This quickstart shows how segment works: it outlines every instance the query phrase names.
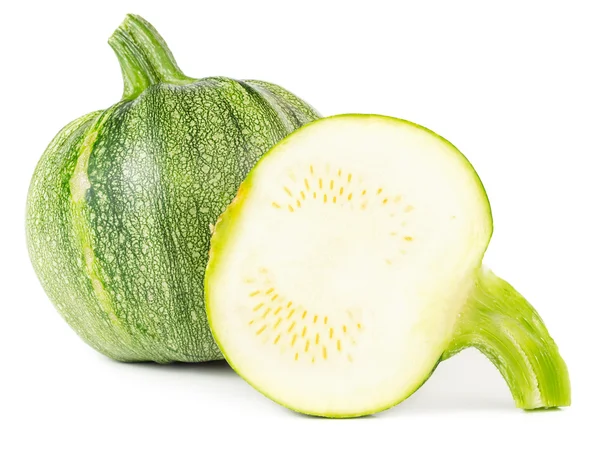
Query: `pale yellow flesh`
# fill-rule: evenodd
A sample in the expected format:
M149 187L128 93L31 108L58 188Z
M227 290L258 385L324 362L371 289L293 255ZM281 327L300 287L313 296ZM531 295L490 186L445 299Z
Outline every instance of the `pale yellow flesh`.
M267 396L293 409L312 414L337 416L366 414L393 405L411 393L429 374L449 341L456 318L471 287L473 270L478 267L490 233L489 208L481 184L467 161L447 142L418 126L395 119L347 115L315 123L301 130L264 157L242 188L243 193L225 215L227 235L217 248L219 263L212 268L207 283L211 327L228 360L239 373Z

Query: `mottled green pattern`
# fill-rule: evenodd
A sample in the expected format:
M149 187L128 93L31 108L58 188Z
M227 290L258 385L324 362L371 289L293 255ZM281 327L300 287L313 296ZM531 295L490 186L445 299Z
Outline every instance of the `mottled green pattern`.
M234 196L240 183L261 155L292 130L317 117L313 109L285 90L264 97L262 86L223 78L207 78L185 86L162 84L152 86L132 102L123 102L105 112L98 123L91 125L97 114L90 115L66 127L48 149L39 164L33 179L28 204L28 232L31 258L45 289L63 316L85 341L108 356L125 361L203 361L222 358L209 330L203 302L203 281L209 246L210 227ZM85 137L94 140L86 172L90 186L80 207L73 203L70 181ZM93 268L93 275L86 269L86 257Z
M97 301L90 281L86 274L83 255L80 250L80 242L73 225L73 218L71 212L71 196L69 184L79 155L81 145L88 130L100 113L92 113L77 120L68 125L60 132L49 146L38 164L30 186L27 208L27 234L29 250L33 265L46 292L62 316L87 343L103 353L121 359L126 358L129 353L128 349L120 348L121 343L117 332L112 329L110 320Z

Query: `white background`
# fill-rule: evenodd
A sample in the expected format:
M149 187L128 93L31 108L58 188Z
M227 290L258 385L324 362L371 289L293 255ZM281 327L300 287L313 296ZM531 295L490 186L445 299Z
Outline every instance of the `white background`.
M439 460L600 460L598 445L598 375L599 269L600 43L598 2L481 2L366 1L354 2L179 1L54 2L3 2L0 11L1 56L0 159L0 328L0 461L313 460L359 459L404 461ZM41 289L28 260L24 237L24 208L29 179L45 146L63 125L85 113L112 105L120 98L122 84L117 60L105 41L127 12L139 13L155 25L168 42L184 72L195 77L218 75L275 81L304 98L326 115L348 112L383 113L416 121L450 139L473 162L487 189L494 210L495 233L485 262L524 293L539 310L570 368L574 406L565 410L527 413L513 407L511 396L499 373L478 352L468 351L441 365L426 385L405 403L372 418L337 421L299 416L263 398L223 363L160 366L120 364L104 358L83 343L59 317Z

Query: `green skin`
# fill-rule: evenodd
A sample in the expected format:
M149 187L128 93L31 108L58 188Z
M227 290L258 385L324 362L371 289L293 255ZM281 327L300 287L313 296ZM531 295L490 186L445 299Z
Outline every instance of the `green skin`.
M477 348L495 365L506 381L517 407L528 410L569 406L571 402L571 389L567 367L538 313L512 286L484 267L474 268L473 277L473 288L455 323L454 332L443 355L431 365L430 371L410 392L385 406L356 414L332 415L323 415L296 408L288 403L278 401L261 390L246 377L247 381L267 397L297 412L333 418L347 418L376 413L392 407L409 397L425 383L440 362L469 347ZM245 200L254 183L261 181L260 160L241 185L237 195L218 220L211 239L210 256L205 277L205 299L209 322L212 327L211 314L220 308L211 301L211 288L213 284L219 284L218 277L221 254L228 252L228 243L234 233L243 232L235 223L244 209ZM487 194L473 167L458 149L445 139L426 128L408 121L378 115L362 114L345 114L332 117L375 118L387 117L401 124L408 124L434 135L452 147L468 169L477 177L483 197L487 200ZM213 329L214 338L229 363L239 374L239 370L227 355L227 346L220 341L217 332ZM329 117L309 123L294 133L299 133L311 125L326 122ZM481 248L481 262L491 237L491 225L490 232L485 246ZM262 159L266 158L278 148L276 144ZM492 221L491 210L488 206L490 225ZM286 143L293 134L280 143Z
M119 361L196 362L223 358L210 333L204 308L203 283L212 226L236 193L238 187L257 160L285 135L319 116L312 107L277 85L257 81L239 81L221 77L196 80L182 75L162 37L141 17L129 15L109 40L120 61L125 85L123 100L105 111L90 113L64 127L45 151L33 175L27 202L27 236L31 262L47 294L65 320L91 347Z

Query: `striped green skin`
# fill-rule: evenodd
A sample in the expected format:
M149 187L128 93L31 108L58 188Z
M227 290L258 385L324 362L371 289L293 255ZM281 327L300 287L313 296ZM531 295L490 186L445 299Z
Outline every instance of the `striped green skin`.
M262 154L291 131L318 117L313 108L279 86L259 81L238 81L222 77L203 79L180 85L161 83L151 85L132 100L124 100L107 110L87 115L66 126L49 146L37 166L30 187L27 206L27 236L31 261L47 294L62 316L87 343L105 355L121 361L194 362L222 359L221 354L210 333L204 308L203 283L212 225L234 196L239 185Z

